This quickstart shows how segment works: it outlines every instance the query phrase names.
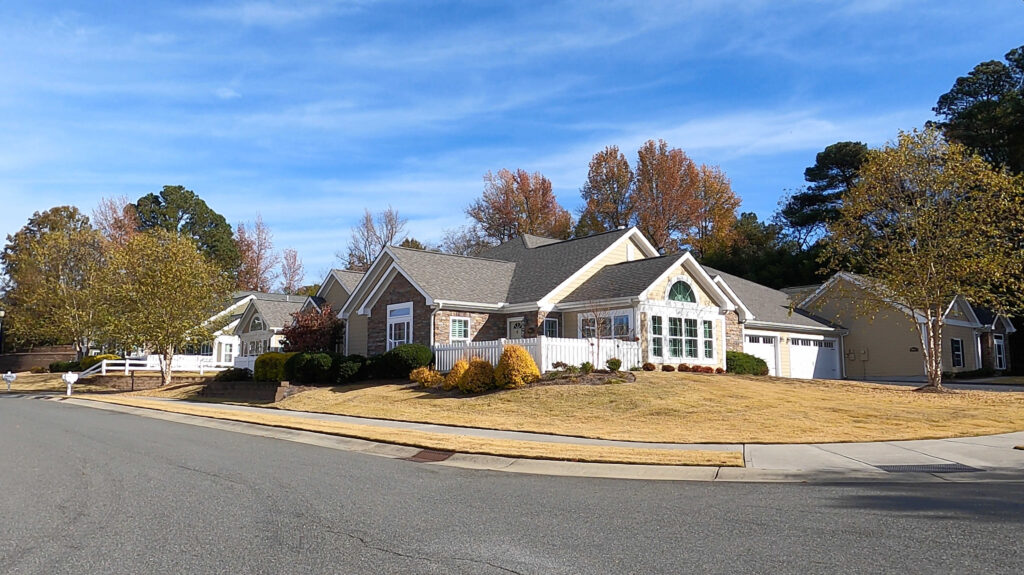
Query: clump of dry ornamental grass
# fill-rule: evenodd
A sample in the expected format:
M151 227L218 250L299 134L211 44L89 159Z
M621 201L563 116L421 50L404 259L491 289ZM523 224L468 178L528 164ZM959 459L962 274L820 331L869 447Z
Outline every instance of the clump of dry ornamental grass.
M94 396L89 399L162 411L322 433L427 449L520 458L602 463L703 466L743 466L743 453L707 450L643 449L497 439L389 428L377 426L313 420L280 414L243 412L187 404L160 402L137 397L122 396Z
M819 443L900 440L970 436L1010 432L1024 429L1024 394L975 391L940 394L918 394L913 388L840 381L810 381L746 376L681 373L640 372L635 384L596 386L538 386L466 397L444 397L406 385L360 385L309 390L272 405L284 409L442 424L622 440L691 443Z

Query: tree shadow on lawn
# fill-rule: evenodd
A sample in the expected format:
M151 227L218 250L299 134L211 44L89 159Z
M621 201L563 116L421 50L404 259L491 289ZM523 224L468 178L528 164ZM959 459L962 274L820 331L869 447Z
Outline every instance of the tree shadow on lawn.
M869 487L873 492L841 495L835 506L840 508L884 511L898 516L936 519L982 521L1019 524L1024 524L1024 499L1019 495L1020 484L998 483L903 483ZM839 487L856 487L859 491L866 487L862 484L853 485L847 484Z

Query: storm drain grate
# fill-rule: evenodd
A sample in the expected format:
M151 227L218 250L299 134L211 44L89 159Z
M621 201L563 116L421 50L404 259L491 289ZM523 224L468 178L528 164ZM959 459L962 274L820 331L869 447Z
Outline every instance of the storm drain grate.
M403 459L415 462L436 462L445 461L455 453L451 452L425 449L411 456Z
M958 463L952 463L950 464L931 464L909 465L876 465L877 468L890 473L908 473L912 472L927 473L949 473L978 472L982 470Z

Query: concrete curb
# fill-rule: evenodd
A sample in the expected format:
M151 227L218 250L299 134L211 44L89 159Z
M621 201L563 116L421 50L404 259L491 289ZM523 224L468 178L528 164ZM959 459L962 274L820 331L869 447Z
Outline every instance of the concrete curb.
M1024 468L1011 467L964 473L889 473L866 465L857 471L841 470L766 469L753 468L750 450L744 449L745 468L591 463L515 458L459 453L455 453L440 461L419 462L425 465L487 471L570 477L672 481L788 483L947 483L972 483L977 482L1024 483ZM40 397L74 405L146 417L340 450L396 459L411 459L425 451L418 448L261 425L94 401L56 396Z

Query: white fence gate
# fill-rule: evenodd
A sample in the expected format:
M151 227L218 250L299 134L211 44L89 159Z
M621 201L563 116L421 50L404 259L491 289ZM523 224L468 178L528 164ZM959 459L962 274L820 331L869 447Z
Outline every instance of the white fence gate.
M450 371L457 359L479 357L497 365L505 345L517 345L526 349L531 355L542 373L553 370L553 364L559 362L577 366L585 362L590 362L598 369L604 369L608 359L617 358L621 360L623 370L640 365L640 342L608 339L587 338L583 339L565 338L554 338L541 336L535 338L498 340L435 345L433 349L435 356L435 367L438 371L445 372Z

